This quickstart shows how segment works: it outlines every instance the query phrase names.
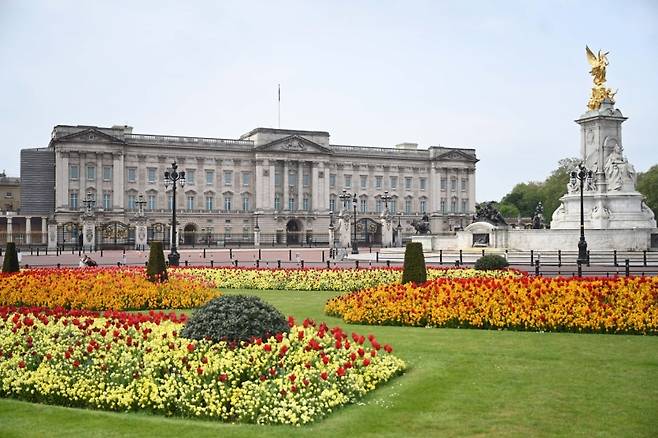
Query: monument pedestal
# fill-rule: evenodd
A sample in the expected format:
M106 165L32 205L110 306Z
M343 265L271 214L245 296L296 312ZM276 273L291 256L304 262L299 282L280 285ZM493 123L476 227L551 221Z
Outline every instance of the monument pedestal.
M86 218L83 221L83 249L90 251L94 251L95 249L96 236L95 235L96 232L95 221L90 219Z

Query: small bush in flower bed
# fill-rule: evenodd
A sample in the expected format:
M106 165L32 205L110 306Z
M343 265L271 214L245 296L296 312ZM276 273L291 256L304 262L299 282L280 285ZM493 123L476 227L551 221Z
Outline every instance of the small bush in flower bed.
M585 278L581 279L526 277L515 278L438 279L419 286L390 284L363 290L331 299L326 303L325 310L328 315L342 317L347 323L448 327L505 328L521 330L645 334L658 335L658 277Z
M212 300L204 306L196 311L187 323L181 333L183 337L200 340L207 339L217 342L222 341L232 342L249 341L255 338L268 338L277 333L287 333L289 329L285 316L271 305L254 296L229 295L216 298Z
M356 401L365 394L404 370L405 363L393 355L390 345L382 345L372 336L348 335L339 328L329 329L326 325L307 320L298 325L289 317L289 333L261 339L233 348L225 342L197 341L178 337L186 317L152 312L148 314L54 310L0 307L0 397L11 397L37 402L118 411L149 411L160 414L211 418L225 421L267 424L304 424L320 419L339 406Z
M144 268L78 268L76 269L36 269L24 270L14 275L0 274L0 305L58 307L95 310L118 309L189 308L201 306L221 293L210 283L198 277L181 272L166 282L152 282L148 281Z
M503 257L499 255L493 254L481 256L474 264L474 269L479 270L493 270L504 269L508 267L509 265L508 261Z
M339 268L329 269L314 268L294 269L242 268L220 267L218 268L193 268L177 270L171 270L174 274L181 271L199 276L220 288L252 289L265 290L311 290L350 291L373 287L383 284L400 283L402 276L402 268L382 268L348 269ZM517 277L525 274L518 271L477 271L473 269L453 268L427 268L427 279L445 278L496 277Z

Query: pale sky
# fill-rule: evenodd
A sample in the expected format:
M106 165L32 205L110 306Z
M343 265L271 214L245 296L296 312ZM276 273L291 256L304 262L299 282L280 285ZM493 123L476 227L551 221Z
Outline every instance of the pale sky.
M58 1L0 0L0 168L18 177L21 148L47 146L54 124L110 126L127 123L138 133L236 138L256 127L277 127L277 83L282 84L281 128L329 131L332 143L389 147L402 142L416 142L422 149L434 145L477 149L477 201L498 200L520 182L545 179L561 158L579 155L579 126L572 121L585 112L591 84L584 46L609 51L608 86L618 90L617 106L629 120L624 123L623 144L626 155L639 172L658 163L658 1L306 1Z

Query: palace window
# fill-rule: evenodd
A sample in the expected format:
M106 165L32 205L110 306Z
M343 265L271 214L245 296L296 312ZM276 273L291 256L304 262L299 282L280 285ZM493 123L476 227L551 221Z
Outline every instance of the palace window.
M336 198L335 196L331 196L329 202L329 210L335 212L336 210Z
M112 176L113 170L112 166L103 166L103 181L110 181L112 180Z
M288 210L292 211L295 210L295 198L293 197L289 197L288 202Z
M281 198L279 194L275 194L274 201L274 209L278 211L281 210Z
M227 211L231 211L232 207L232 196L228 195L224 197L224 210Z
M426 213L427 211L427 202L424 198L419 201L420 213Z
M168 195L168 201L167 206L168 204L168 210L172 210L173 208L173 197L172 195Z
M336 186L336 174L330 174L330 179L329 177L330 183L330 188L335 188Z
M351 189L352 185L352 175L344 175L344 187L347 189Z
M275 186L281 186L282 184L282 180L281 173L277 172L275 172Z
M195 174L196 169L186 169L185 179L185 183L189 185L195 185Z
M367 200L366 198L362 198L360 201L360 211L363 213L367 212Z
M303 200L303 205L302 209L305 211L309 211L310 209L310 199L308 195L304 195Z
M440 182L440 189L443 191L447 190L447 178L445 177L441 177Z
M206 181L206 185L210 186L214 185L215 174L214 170L207 170L205 171Z
M398 176L390 176L390 189L394 190L397 189Z
M367 182L368 178L367 175L361 175L360 178L360 188L363 189L367 189Z
M148 167L150 168L147 168L147 179L148 183L156 183L156 173L157 169L152 167Z
M382 203L381 199L376 199L376 213L381 213L382 211Z
M214 196L209 195L205 197L206 205L206 210L211 211L213 210L214 206Z
M136 182L137 178L136 177L137 173L137 169L134 167L130 167L128 168L127 169L127 180L129 183L133 183Z
M412 178L410 177L405 177L405 190L411 190L412 186Z
M397 210L397 200L398 199L394 198L393 199L389 201L389 211L394 212L398 211Z
M303 187L309 187L310 185L310 176L308 173L304 173L303 176Z
M244 187L248 187L250 184L251 177L251 173L249 172L242 172L242 184Z
M451 198L450 211L450 212L454 213L457 212L457 201L454 197L452 200Z
M96 179L96 167L94 166L87 166L86 169L86 179L89 181L95 181Z
M224 185L227 186L232 186L233 172L234 171L228 170L224 170L223 174L224 178Z
M466 213L468 211L467 208L468 200L466 199L462 199L461 204L461 211L462 213Z
M441 198L440 205L440 211L445 214L446 212L446 200L445 198Z
M451 178L451 191L456 191L457 189L457 178L453 178L455 177Z
M244 195L242 199L242 210L245 211L249 211L250 208L249 197L248 195Z
M378 190L382 189L383 176L375 176L375 188Z
M151 211L156 209L156 195L155 195L152 194L148 195L148 202L147 207L148 205L148 210L152 210Z
M70 191L69 196L69 205L70 209L77 209L78 207L78 192L76 191Z
M71 164L73 165L69 165L69 180L78 180L79 178L79 166L77 165Z
M406 200L405 198L405 213L407 214L411 214L412 210L412 200L411 198L407 198Z
M103 194L103 209L106 210L110 210L112 206L111 195L111 193L107 191L104 191Z
M468 188L468 179L466 178L462 178L461 181L461 189L462 191L466 191Z
M421 177L420 179L419 177L419 185L420 190L426 190L426 183L427 179L425 177Z
M127 198L127 208L130 210L134 210L136 207L136 197L134 194L130 194Z
M195 197L191 195L187 196L187 209L189 210L193 210L195 206Z

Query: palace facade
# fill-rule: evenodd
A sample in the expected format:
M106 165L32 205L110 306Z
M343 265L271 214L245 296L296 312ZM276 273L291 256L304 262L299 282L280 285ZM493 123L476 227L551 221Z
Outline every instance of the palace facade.
M129 126L98 127L56 125L47 148L23 150L31 165L47 182L49 169L54 172L54 195L47 185L28 188L33 195L24 209L52 206L52 218L58 225L58 244L74 244L78 237L82 213L89 197L92 201L97 227L96 239L100 245L129 245L134 236L133 220L141 207L148 222L148 238L168 241L172 214L172 186L165 187L164 174L175 162L186 174L185 186L176 188L176 204L181 243L211 246L253 241L255 225L261 229L261 244L283 244L328 243L328 229L332 216L344 206L339 196L345 191L357 197L357 240L372 244L381 242L380 216L387 205L406 233L414 232L410 222L428 214L434 233L469 224L475 209L475 150L434 146L420 150L417 144L405 143L388 148L330 144L329 132L257 128L236 139L229 139L138 134ZM382 199L387 191L391 200Z

